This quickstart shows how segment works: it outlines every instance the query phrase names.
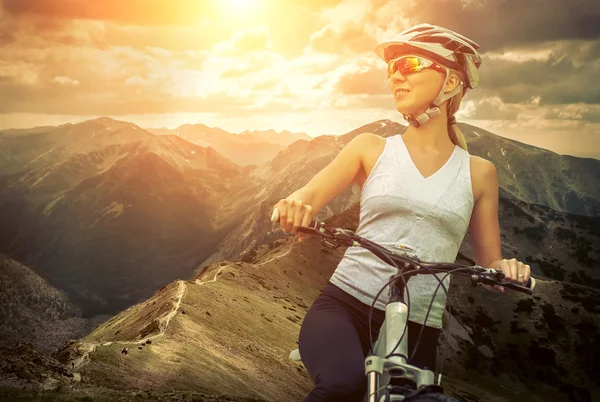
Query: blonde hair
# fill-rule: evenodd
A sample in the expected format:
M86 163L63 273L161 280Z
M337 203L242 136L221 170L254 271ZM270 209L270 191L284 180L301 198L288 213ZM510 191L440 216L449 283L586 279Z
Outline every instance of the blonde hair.
M457 145L468 152L468 148L466 140L463 134L456 123L448 125L448 134L452 142ZM459 109L464 93L465 92L461 91L447 101L447 118L450 120Z

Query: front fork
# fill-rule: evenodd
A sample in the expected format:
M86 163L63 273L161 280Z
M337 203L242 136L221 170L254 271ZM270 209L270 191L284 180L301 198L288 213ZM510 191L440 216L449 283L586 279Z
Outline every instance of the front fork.
M408 351L408 333L404 333L408 318L408 307L401 299L399 301L390 301L386 306L385 319L374 347L374 354L369 354L365 360L365 371L367 378L367 402L379 402L378 397L382 394L380 389L382 385L387 386L391 377L402 377L405 383L410 384L411 388L416 388L434 383L434 372L429 370L422 370L407 363ZM403 333L404 335L397 348L395 347ZM386 359L385 356L392 353L394 354Z
M374 355L369 355L365 361L365 366L368 386L367 387L367 402L377 402L380 392L379 393L380 383L380 378L383 374L384 360L378 356Z
M394 349L404 331L407 324L408 314L407 305L401 301L390 301L386 306L385 319L374 347L374 354L369 354L365 360L365 371L367 378L368 402L378 402L377 399L380 392L381 382L386 386L389 381L389 376L394 374L394 367L406 365L407 346L408 334L405 334L397 348ZM384 368L386 365L391 366L390 373L384 373ZM393 351L393 355L386 359L384 358Z

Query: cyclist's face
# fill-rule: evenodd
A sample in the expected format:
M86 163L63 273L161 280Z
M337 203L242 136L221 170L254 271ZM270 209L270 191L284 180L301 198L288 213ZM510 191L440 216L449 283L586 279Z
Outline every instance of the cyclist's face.
M439 68L425 68L416 72L403 72L399 69L394 70L389 79L391 89L396 108L401 113L417 116L425 112L431 103L439 93L445 80L445 73L441 72ZM425 56L415 53L411 53L424 59L431 60Z

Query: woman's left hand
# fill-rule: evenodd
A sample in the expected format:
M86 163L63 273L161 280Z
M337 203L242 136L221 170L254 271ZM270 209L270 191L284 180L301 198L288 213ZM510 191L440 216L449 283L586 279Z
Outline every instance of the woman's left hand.
M530 277L530 266L519 261L514 258L510 259L501 259L494 268L501 270L505 275L504 282L514 282L521 285L526 285ZM504 287L499 285L489 286L491 285L481 285L489 290L500 292L505 292Z

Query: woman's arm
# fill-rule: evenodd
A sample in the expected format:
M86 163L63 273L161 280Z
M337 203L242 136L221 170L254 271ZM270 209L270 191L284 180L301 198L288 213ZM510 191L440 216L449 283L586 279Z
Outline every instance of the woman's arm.
M332 161L319 172L302 188L293 193L289 197L297 195L302 196L304 202L311 205L314 216L333 198L342 192L355 181L360 169L363 167L363 159L364 151L373 145L377 141L381 140L380 136L370 133L361 133L355 137L346 145L341 150Z
M474 251L476 264L486 267L502 270L508 280L522 284L526 284L530 275L530 266L514 259L502 259L499 221L498 214L498 199L499 195L497 171L494 165L488 160L481 158L475 158L476 169L478 173L472 177L474 181L474 185L481 190L475 203L473 210L469 227L470 231L470 240ZM503 287L496 285L493 289L500 291L504 291ZM488 289L493 290L488 285Z
M311 217L316 215L329 201L347 188L351 183L355 182L360 169L362 169L364 151L382 138L370 133L363 133L356 136L346 145L342 149L330 163L319 172L303 187L295 191L286 198L279 201L274 207L278 209L280 223L284 231L296 234L298 225L308 225ZM301 239L305 236L301 234Z
M498 188L497 171L494 165L490 162L482 158L477 158L472 161L475 163L474 170L478 174L473 175L472 179L476 188L481 189L475 202L473 209L469 227L471 244L474 250L475 262L480 266L497 268L496 264L502 259L501 250L499 221L498 216Z

